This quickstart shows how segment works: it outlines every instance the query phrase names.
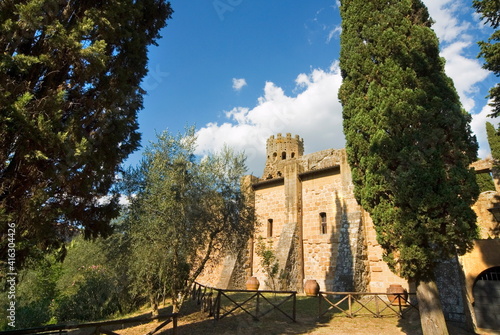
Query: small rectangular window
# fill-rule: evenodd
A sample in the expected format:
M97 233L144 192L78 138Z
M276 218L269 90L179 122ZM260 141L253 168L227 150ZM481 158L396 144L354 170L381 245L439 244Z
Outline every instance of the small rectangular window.
M273 235L273 219L268 219L267 232L267 237L272 237Z
M327 234L327 217L325 212L321 212L323 213L320 213L320 233L323 234Z

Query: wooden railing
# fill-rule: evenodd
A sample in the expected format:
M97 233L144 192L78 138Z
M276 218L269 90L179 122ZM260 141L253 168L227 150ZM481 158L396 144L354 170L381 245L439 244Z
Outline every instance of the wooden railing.
M202 310L215 319L219 320L231 314L241 311L251 316L253 319L258 320L273 311L278 311L293 322L296 322L296 296L297 292L293 291L247 290L230 290L214 288L195 283L192 289L192 297L198 304L202 305ZM286 310L285 305L287 304L290 310Z
M69 325L50 325L42 327L24 329L3 331L1 335L12 335L35 334L62 334L67 332L68 330L86 328L96 328L92 334L120 335L110 330L104 329L103 327L115 325L122 325L132 323L141 323L153 321L153 320L164 321L153 330L144 335L152 335L172 322L173 326L173 334L177 335L177 324L178 314L174 313L175 314L161 315L150 317L139 317L124 319L99 322L88 323Z
M415 293L391 293L392 301L386 300L387 293L371 293L349 292L319 292L318 314L319 318L331 310L340 312L344 315L351 318L356 316L367 315L376 317L393 316L404 317L404 315L413 309L418 311L418 306L415 299L410 299L409 296L415 296Z

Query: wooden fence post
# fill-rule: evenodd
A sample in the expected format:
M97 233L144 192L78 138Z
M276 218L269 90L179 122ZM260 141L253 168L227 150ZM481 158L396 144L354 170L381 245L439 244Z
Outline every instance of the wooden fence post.
M259 297L260 293L258 292L257 291L256 302L256 316L257 320L259 316Z
M214 315L215 319L218 320L220 316L221 300L222 293L221 290L217 290L218 294L217 293L216 304L216 309Z
M321 309L322 305L322 302L323 296L321 292L319 292L318 297L319 301L318 302L318 319L320 318L322 314L321 313L322 307Z
M177 335L177 314L174 314L173 317L173 335Z
M348 301L349 313L349 317L353 318L351 317L353 316L352 309L352 295L350 294L348 294Z
M402 316L402 303L401 305L402 296L401 294L397 294L398 303L399 315L401 318Z

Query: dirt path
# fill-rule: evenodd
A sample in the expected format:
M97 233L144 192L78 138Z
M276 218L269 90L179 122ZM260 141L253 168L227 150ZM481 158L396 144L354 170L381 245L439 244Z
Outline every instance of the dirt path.
M295 323L278 315L271 316L256 322L246 315L230 316L218 321L208 319L204 313L194 312L179 319L177 335L260 335L299 334L326 335L336 334L349 335L421 335L420 322L417 315L410 315L403 319L399 319L395 317L374 318L369 316L363 317L350 318L339 316L324 319L319 321L315 318L302 318L298 317ZM115 331L121 335L134 335L145 334L154 329L159 323L153 323ZM448 323L450 335L470 335L475 334L462 328L461 324ZM156 334L168 335L173 333L170 325Z
M177 335L262 335L301 334L324 335L336 334L349 335L422 335L419 316L417 310L409 310L402 319L396 316L386 316L378 318L369 315L350 318L339 312L335 314L330 312L318 319L317 304L315 300L307 299L297 299L296 322L292 321L281 313L275 310L271 312L257 321L240 309L236 315L231 314L218 321L208 317L206 313L200 311L200 306L193 302L183 308L183 314L178 320ZM126 328L119 327L112 329L115 333L122 335L140 335L147 334L155 329L161 323L155 322ZM472 335L477 333L466 330L463 324L448 322L449 335ZM173 334L171 323L164 328L154 334L167 335ZM500 335L500 333L496 333L484 331L480 331L476 334L485 335ZM167 314L172 311L168 308L164 308L159 312ZM88 335L83 332L71 332L71 335ZM149 314L147 309L133 316Z

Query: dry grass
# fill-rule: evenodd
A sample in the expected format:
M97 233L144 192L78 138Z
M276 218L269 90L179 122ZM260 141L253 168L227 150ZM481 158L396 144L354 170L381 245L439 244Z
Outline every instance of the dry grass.
M364 316L349 318L339 313L329 312L318 320L318 305L317 298L313 297L297 296L297 307L296 322L293 322L278 311L274 311L256 321L249 315L239 310L218 321L208 317L206 313L200 311L200 306L193 302L188 302L185 306L182 314L178 321L178 335L206 335L219 334L236 335L313 334L317 335L336 334L383 335L398 335L402 334L421 335L420 322L417 312L408 312L403 319L393 316L386 316L378 319L372 316ZM132 335L145 334L157 327L159 323L153 321L152 323L113 330L122 335ZM457 335L470 335L475 333L466 331L461 324L449 323L448 325L450 334ZM172 325L170 324L157 333L163 335L172 334ZM160 311L167 314L172 310L168 306ZM284 305L284 310L291 306ZM146 310L142 310L142 314L146 314Z

